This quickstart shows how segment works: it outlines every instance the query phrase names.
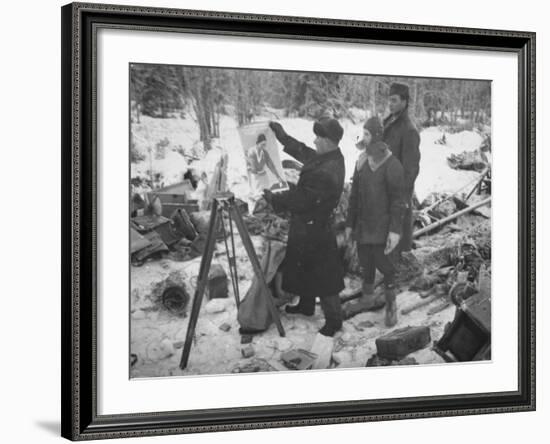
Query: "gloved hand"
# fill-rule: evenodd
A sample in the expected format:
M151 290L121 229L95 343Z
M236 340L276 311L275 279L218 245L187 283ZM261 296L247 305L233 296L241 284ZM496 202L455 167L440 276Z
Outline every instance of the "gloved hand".
M398 244L401 236L398 234L393 232L389 232L388 235L386 244L384 252L385 256L392 252Z
M280 123L274 121L270 121L269 124L268 124L270 128L274 133L277 139L280 141L286 136L286 133Z

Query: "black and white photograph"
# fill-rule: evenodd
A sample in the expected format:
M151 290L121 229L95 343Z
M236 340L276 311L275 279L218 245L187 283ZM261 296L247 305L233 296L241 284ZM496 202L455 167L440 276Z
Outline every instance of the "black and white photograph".
M130 378L324 370L388 366L439 365L491 360L491 258L492 82L488 79L391 76L380 73L364 74L129 63L129 258Z

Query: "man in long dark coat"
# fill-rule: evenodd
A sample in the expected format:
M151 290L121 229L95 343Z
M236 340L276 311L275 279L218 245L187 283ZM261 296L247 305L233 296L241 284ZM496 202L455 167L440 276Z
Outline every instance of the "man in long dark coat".
M287 313L297 313L309 316L313 315L315 310L315 298L319 297L325 317L325 324L319 332L326 336L331 336L342 327L342 316L339 293L344 287L344 272L337 248L336 238L331 226L332 214L338 203L343 190L345 175L344 158L338 146L344 131L336 119L324 118L314 123L316 150L308 147L287 134L279 123L270 121L270 126L285 151L303 164L297 185L290 190L279 194L274 194L266 190L264 196L276 211L289 211L291 215L287 249L283 269L283 289L288 292L299 295L301 301L295 306L287 306Z
M408 85L394 82L390 87L390 93L389 102L390 114L384 121L384 131L383 140L389 147L395 157L401 162L404 172L404 194L407 205L403 219L402 235L398 251L410 251L412 247L413 222L412 215L412 199L414 192L414 184L419 172L420 152L419 148L420 142L419 132L409 116L408 110L410 97Z

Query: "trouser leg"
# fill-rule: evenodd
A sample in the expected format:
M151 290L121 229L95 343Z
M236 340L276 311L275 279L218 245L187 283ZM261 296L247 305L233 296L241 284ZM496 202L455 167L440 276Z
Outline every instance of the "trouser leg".
M396 270L394 265L389 256L384 254L385 245L371 245L372 250L373 262L375 266L382 274L384 278L384 283L387 287L387 285L393 285L395 281Z
M376 270L375 265L375 261L374 250L372 245L362 244L357 244L357 251L362 273L363 282L367 284L374 284L375 274Z
M342 321L343 319L341 305L339 295L334 295L326 297L320 297L321 307L325 317L325 325L321 328L320 333L325 336L333 336L342 326Z
M386 304L385 305L385 322L386 326L391 327L395 326L397 323L397 309L396 300L395 277L395 268L389 257L384 254L384 246L376 246L375 257L376 266L384 276L384 295Z
M385 312L385 325L388 327L394 327L397 323L397 315L396 292L395 285L391 285L385 285L385 297L386 301Z
M362 288L363 290L363 296L368 297L374 295L374 283L376 270L375 265L375 261L374 250L372 245L361 244L357 246L358 252L359 261L361 266L363 282Z
M358 256L362 271L363 283L363 288L362 295L358 300L351 302L345 304L343 312L344 319L350 318L360 313L367 311L380 309L384 306L385 302L384 298L374 292L374 282L376 269L375 246L366 244L357 244L357 250Z
M286 306L285 311L291 314L300 314L308 316L312 316L315 311L315 297L305 296L301 296L298 304L294 306Z

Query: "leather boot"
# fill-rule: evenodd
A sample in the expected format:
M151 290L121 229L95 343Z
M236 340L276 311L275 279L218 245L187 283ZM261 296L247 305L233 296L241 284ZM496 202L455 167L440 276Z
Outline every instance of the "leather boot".
M385 325L388 327L394 327L397 323L397 314L396 295L396 291L393 285L389 285L385 287L385 298L386 302L385 317Z
M293 314L299 314L307 316L313 316L315 312L315 297L305 297L301 296L298 304L294 306L287 305L285 308L286 313Z
M342 325L342 312L340 299L338 294L332 296L320 298L321 303L321 307L323 311L325 318L325 325L320 329L319 333L325 336L332 337L337 331L341 329Z

